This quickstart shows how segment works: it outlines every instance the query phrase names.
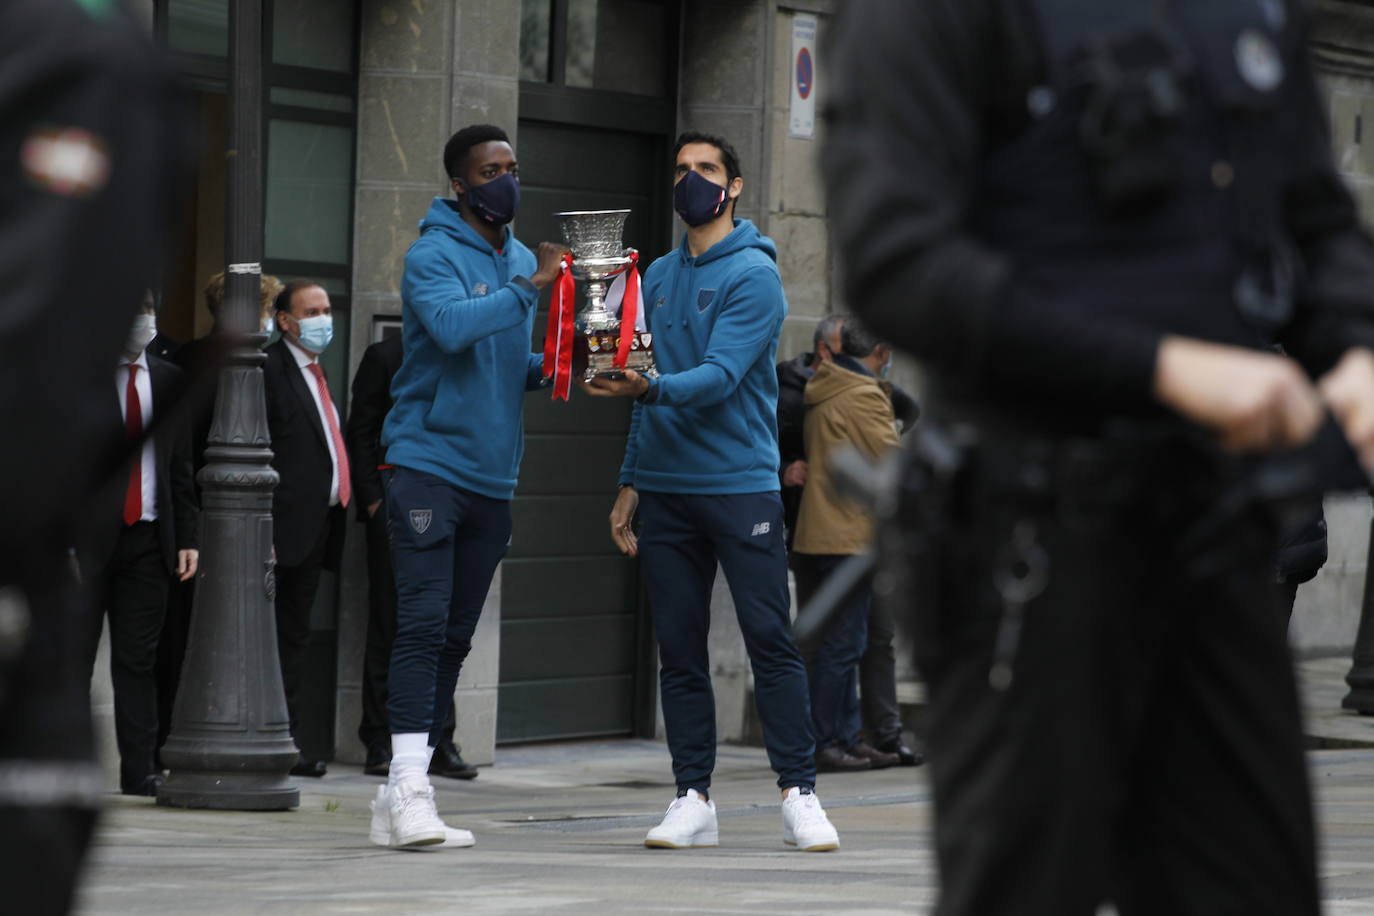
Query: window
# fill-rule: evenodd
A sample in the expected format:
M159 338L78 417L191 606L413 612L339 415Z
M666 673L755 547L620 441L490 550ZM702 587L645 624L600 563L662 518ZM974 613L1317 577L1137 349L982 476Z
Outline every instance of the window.
M671 46L676 5L659 0L522 0L521 80L663 98L670 94L672 61L663 57L662 48Z

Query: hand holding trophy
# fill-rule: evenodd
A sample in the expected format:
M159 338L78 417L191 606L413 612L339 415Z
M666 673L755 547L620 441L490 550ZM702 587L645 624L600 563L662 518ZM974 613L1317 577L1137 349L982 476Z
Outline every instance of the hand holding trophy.
M623 227L630 210L566 211L557 214L571 255L565 256L552 298L545 345L544 374L553 378L553 398L567 400L571 380L620 379L657 375L652 354L652 334L646 329L639 305L638 252L622 246ZM625 276L624 293L618 317L605 306L609 282L622 272ZM587 283L587 307L573 318L574 277Z

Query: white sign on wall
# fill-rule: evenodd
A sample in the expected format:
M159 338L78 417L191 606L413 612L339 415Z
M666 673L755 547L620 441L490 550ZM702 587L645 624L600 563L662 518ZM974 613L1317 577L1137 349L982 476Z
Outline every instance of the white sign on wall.
M817 18L813 15L795 14L793 18L791 96L789 119L789 136L804 139L813 139L815 134L815 105L817 76L815 57L815 44L817 28Z

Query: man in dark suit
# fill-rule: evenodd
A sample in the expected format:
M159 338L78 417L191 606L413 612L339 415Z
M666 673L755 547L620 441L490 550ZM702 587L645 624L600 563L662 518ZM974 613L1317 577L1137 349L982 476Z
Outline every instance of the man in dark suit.
M157 411L170 409L179 400L183 375L178 368L146 351L156 332L155 312L149 296L128 335L116 375L118 423L111 436L136 444L152 425L154 432L131 459L129 467L102 502L107 537L91 559L102 587L104 616L108 616L111 673L115 705L115 728L120 757L120 788L124 794L154 796L163 779L155 761L158 721L157 689L154 668L172 575L184 582L194 576L198 565L197 534L198 510L191 470L188 429L183 416L157 417ZM102 618L96 616L87 656L93 668Z
M332 340L332 318L328 295L320 285L302 281L289 282L276 299L276 319L283 338L265 349L267 359L263 368L273 466L280 477L273 496L276 628L283 681L293 736L300 747L299 708L304 663L310 631L310 615L322 569L338 569L345 526L345 510L351 501L351 478L338 412L317 359ZM325 761L300 757L291 774L317 777L326 774Z
M384 496L383 468L387 467L385 452L380 441L384 420L392 405L391 380L402 363L404 352L400 333L367 347L352 383L352 395L346 434L359 519L366 527L369 587L369 614L363 672L362 717L358 734L367 750L364 772L370 775L388 775L391 755L390 729L386 712L388 671L396 627L397 596L385 513L382 509ZM430 774L469 780L477 776L477 769L465 763L454 740L455 714L452 707L429 767Z

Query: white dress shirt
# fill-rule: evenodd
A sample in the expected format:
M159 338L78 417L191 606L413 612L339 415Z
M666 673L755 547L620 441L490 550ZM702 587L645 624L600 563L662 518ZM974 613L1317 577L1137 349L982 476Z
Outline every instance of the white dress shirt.
M314 401L331 459L331 476L329 506L339 505L339 460L330 430L330 414L338 424L338 416L331 397L322 402L317 379L309 367L317 361L317 357L293 343L290 339L283 337L290 351L295 358L306 385ZM338 425L342 436L342 424Z
M142 521L155 521L157 517L155 447L153 440L150 436L143 445L140 464L141 468ZM135 379L135 387L138 395L142 427L146 430L153 420L153 398L146 349L132 363L138 367ZM130 363L127 357L122 357L115 374L121 415L127 427L127 404L126 397Z

